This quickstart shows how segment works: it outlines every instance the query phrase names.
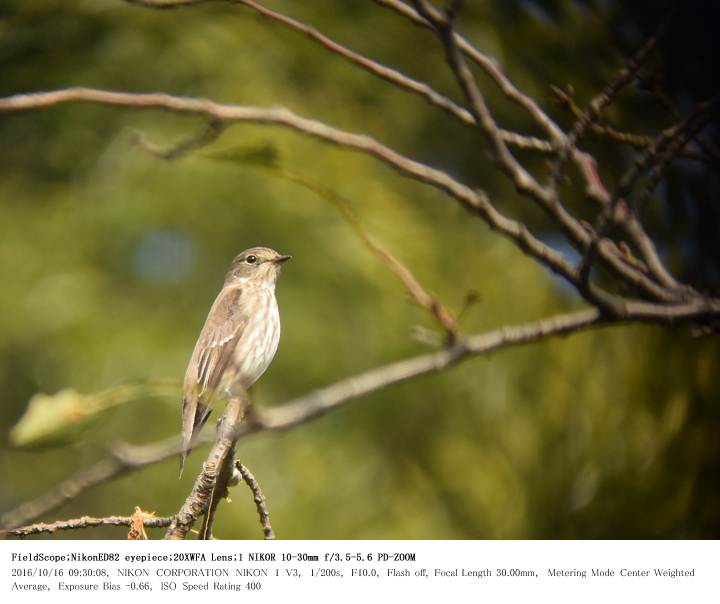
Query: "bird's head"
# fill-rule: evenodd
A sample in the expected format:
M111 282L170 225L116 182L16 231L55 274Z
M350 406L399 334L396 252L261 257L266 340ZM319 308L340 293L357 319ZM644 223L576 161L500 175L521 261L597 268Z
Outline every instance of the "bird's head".
M274 285L281 271L281 264L292 257L288 255L283 255L270 248L264 247L254 247L246 250L237 255L232 262L225 279L225 284L232 283L251 283Z

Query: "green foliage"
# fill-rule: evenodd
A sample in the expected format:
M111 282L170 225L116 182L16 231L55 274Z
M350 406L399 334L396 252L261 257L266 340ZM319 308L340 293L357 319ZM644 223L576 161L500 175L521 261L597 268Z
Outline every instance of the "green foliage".
M233 255L258 243L292 254L277 288L284 332L277 358L254 389L257 405L277 404L348 375L427 350L410 336L417 325L437 329L428 313L408 303L404 288L364 245L328 198L343 199L366 232L409 266L423 284L457 312L472 291L479 297L463 316L463 330L472 333L543 317L579 305L574 293L442 194L403 178L374 160L278 129L247 125L230 127L214 145L173 162L156 159L130 142L138 129L158 144L172 145L206 126L197 119L162 113L75 104L32 113L0 115L0 380L3 397L0 424L13 445L70 444L54 448L2 449L0 509L9 509L102 457L112 440L146 443L175 434L180 428L179 391L121 393L129 384L181 379L199 330ZM253 437L240 444L239 455L263 486L279 538L510 538L709 537L718 535L718 341L645 326L623 326L512 349L375 394L291 432ZM501 208L553 239L544 216L517 195L485 157L482 137L416 99L375 79L298 35L234 6L213 3L179 11L151 11L118 2L16 0L0 7L1 94L85 84L134 91L162 91L242 104L279 105L352 131L363 132L489 191ZM469 3L462 31L495 57L518 84L551 107L550 84L572 83L582 103L622 64L607 38L610 13L556 0L545 15L528 13L523 3ZM440 50L430 34L369 3L275 1L271 3L357 49L459 97ZM194 451L178 483L175 459L96 489L44 519L129 513L138 505L164 516L178 510L206 451ZM215 531L222 538L260 537L250 493L241 491L219 509ZM531 121L481 77L480 82L503 126L538 134ZM650 133L661 125L657 115L635 98L629 109L610 112L619 125ZM617 174L627 158L599 144L595 151L606 175ZM113 528L62 536L77 538L120 536ZM302 183L321 183L326 196ZM553 114L566 125L570 120L556 107ZM80 431L79 415L92 421Z

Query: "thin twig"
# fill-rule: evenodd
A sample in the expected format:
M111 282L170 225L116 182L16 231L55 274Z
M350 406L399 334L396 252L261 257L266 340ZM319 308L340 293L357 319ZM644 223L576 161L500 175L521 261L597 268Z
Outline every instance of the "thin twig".
M682 157L688 143L697 137L700 132L713 118L713 110L718 101L718 97L708 102L700 104L690 116L679 125L670 141L665 146L664 150L660 155L660 161L653 168L648 177L647 182L633 203L634 209L638 212L653 193L659 183L663 178L671 162L677 157Z
M577 143L585 131L604 108L611 104L619 91L635 78L640 69L650 56L666 29L671 18L667 18L654 33L608 84L591 101L586 109L580 113L564 145L560 147L557 159L551 174L549 188L553 191L557 191L558 183L562 179L567 161L572 156L587 178L588 171L584 169L577 147ZM626 230L643 254L645 262L654 276L658 278L664 288L670 288L669 292L654 287L651 281L643 276L635 275L634 282L641 285L643 290L654 298L668 301L676 296L673 291L678 291L678 285L662 264L652 242L639 221L634 221L632 227ZM585 245L584 256L580 266L580 291L588 295L590 269L594 256L599 254L606 263L617 272L634 273L632 267L628 267L622 256L602 254L601 238L594 233L590 242ZM616 202L607 200L606 207L599 220L602 224L608 221L603 216L608 214L612 216L616 209ZM605 201L606 197L600 196L600 201Z
M447 345L453 345L460 337L460 328L456 318L442 302L438 297L428 291L420 282L410 269L386 248L369 235L350 208L350 203L336 192L300 174L276 167L270 167L271 171L313 192L329 202L336 208L367 248L385 264L398 278L414 301L433 315L447 335Z
M566 136L562 130L540 107L535 100L520 91L504 72L499 68L495 60L474 47L468 40L454 31L453 36L455 43L461 52L481 68L491 79L508 99L524 109L548 134L553 144L557 147L565 142ZM390 9L407 18L414 23L421 26L432 30L434 26L413 8L400 0L374 0L377 4Z
M566 145L561 148L550 178L550 186L552 190L556 190L557 186L563 175L565 166L583 133L592 122L594 117L599 115L604 108L611 104L618 92L634 79L639 70L651 54L667 27L670 19L666 19L636 53L591 101L587 107L576 120L567 139Z
M254 476L243 464L236 460L234 466L253 493L253 498L258 512L260 523L262 527L265 540L271 540L275 539L275 534L270 521L270 517L266 499L257 480Z
M644 231L632 208L628 206L627 201L635 185L654 158L669 148L669 153L684 146L710 118L712 108L718 103L718 97L698 105L688 116L679 123L658 135L636 158L632 166L621 178L616 192L599 216L594 229L593 240L581 260L579 268L581 283L586 284L598 247L610 224L614 222L623 225L633 238L650 272L662 286L675 290L684 289L667 270L661 260L654 244ZM623 211L618 211L621 206Z
M577 142L584 132L593 122L600 112L612 102L619 91L635 78L640 68L649 57L667 28L669 17L658 28L655 32L609 83L591 101L586 109L580 113L568 137L567 145L561 149L550 179L550 189L555 191L564 171L564 167L569 157L573 156L578 163ZM640 222L633 217L620 221L639 249L650 272L660 284L661 288L654 287L651 281L636 274L635 282L642 285L642 289L656 299L668 301L682 297L678 292L682 289L662 263L652 241L645 231ZM607 264L618 272L632 273L634 269L628 267L621 256L601 254L603 236L610 220L615 218L619 200L625 195L617 195L609 200L605 194L599 199L606 204L591 235L591 241L585 248L584 254L579 266L579 286L581 292L588 293L590 270L595 256L599 254ZM652 150L652 145L648 145L645 152ZM587 179L588 172L585 168L584 173ZM625 186L621 183L621 189Z
M645 135L623 131L607 124L601 124L597 122L595 116L591 116L591 120L587 128L594 134L641 150L647 148L653 141L653 137ZM583 111L575 102L570 93L556 86L552 85L549 87L562 106L566 107L576 119L582 119L583 115ZM706 162L711 161L711 158L704 154L696 152L690 146L686 146L678 151L677 156L687 159Z

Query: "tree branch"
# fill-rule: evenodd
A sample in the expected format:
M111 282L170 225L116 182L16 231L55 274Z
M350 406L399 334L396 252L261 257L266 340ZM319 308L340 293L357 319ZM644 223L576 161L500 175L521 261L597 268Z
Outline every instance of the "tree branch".
M579 269L581 281L587 283L591 267L599 245L608 228L613 222L622 225L631 236L650 272L658 283L671 292L692 293L691 289L678 283L665 267L661 260L654 244L641 225L634 207L645 200L646 190L642 193L638 203L629 204L627 200L644 172L656 157L664 154L670 157L687 143L710 119L712 109L720 99L716 97L697 106L684 120L661 133L636 158L630 169L621 177L617 190L599 216L595 226L591 244L587 249L581 261ZM657 174L653 174L650 179L657 178Z
M501 91L507 98L521 107L546 131L554 145L558 147L566 142L566 135L562 130L540 107L535 100L520 91L498 66L495 60L481 52L465 38L456 32L453 33L454 42L461 52L481 68L496 84ZM374 0L377 4L390 9L407 18L416 24L432 30L434 26L422 16L413 8L400 0Z
M578 249L584 252L592 243L592 238L579 221L566 211L557 197L541 187L507 150L504 138L519 144L522 148L539 147L532 141L523 141L514 133L505 133L496 125L485 106L485 124L480 120L477 111L483 109L484 103L470 71L460 65L456 72L468 96L475 99L473 117L493 143L502 167L511 177L517 188L533 197L561 228ZM403 157L371 139L372 144L368 146L367 141L340 141L315 130L311 131L296 124L289 126L311 135L375 155L401 172L445 191L469 208L483 203L469 197L467 188L447 175L439 180L426 171L433 169ZM495 63L447 27L446 43L450 44L447 51L463 64L461 52L468 56L486 71L509 98L526 108L536 121L548 131L557 148L570 149L565 135L547 116L531 98L521 93L497 67ZM392 70L347 49L307 25L265 8L249 0L226 0L245 5L300 31L322 43L325 47L400 86L421 94L431 94L431 89L422 83L414 82L399 72ZM618 253L616 245L600 245L598 254L606 264L628 283L656 300L675 302L679 296L657 285L623 255ZM378 3L392 8L416 22L431 28L443 23L440 15L426 2L427 17L423 17L413 9L401 2L380 0ZM588 300L595 304L603 304L604 295L595 288L588 287L566 268L555 263L549 268L569 279ZM587 169L588 163L584 153L572 146L572 156L588 181L588 191L592 193L599 189L593 171ZM143 0L140 4L164 8L171 6L173 0ZM279 123L283 120L237 116L232 119ZM546 264L552 254L543 253L535 258ZM531 249L520 245L527 253L533 253ZM394 161L401 158L406 162ZM182 6L189 4L181 1Z
M45 108L68 102L89 102L115 106L163 109L185 114L202 115L221 123L250 122L282 126L319 139L368 154L392 167L402 174L430 185L456 199L463 207L483 217L490 227L514 241L518 247L535 258L554 272L576 284L577 271L561 254L535 237L522 225L505 217L494 208L485 192L475 191L441 171L405 157L368 136L346 132L317 121L301 117L283 108L265 108L220 104L209 100L150 93L128 93L86 88L70 88L55 91L16 95L0 99L0 111L18 111ZM583 232L589 244L589 236Z
M399 0L375 0L376 3L394 10L419 25L442 32L450 63L468 97L476 100L470 103L476 111L485 112L484 102L471 73L464 64L463 55L474 61L496 83L507 98L524 108L538 124L547 131L555 148L561 155L557 165L562 166L568 157L572 157L586 180L589 194L604 202L606 192L593 169L589 169L587 154L579 150L574 143L547 115L532 98L520 91L498 67L494 61L471 45L467 40L452 30L451 24L427 2L419 2L424 7L423 14ZM519 190L529 193L561 228L575 246L583 253L591 244L592 238L577 219L567 212L558 199L555 185L546 190L538 185L522 188L533 183L522 178L522 174L513 170L512 163L505 163L506 171L513 174L513 179ZM669 302L678 300L678 296L655 283L621 256L614 245L600 245L598 251L599 256L620 278L654 299ZM594 304L602 304L602 296L598 297L595 290L577 279L573 282L584 297ZM602 99L610 99L628 76L624 71L603 93ZM493 122L488 120L486 134L498 145L497 136L493 134ZM559 178L560 168L556 168L551 184Z
M617 324L629 320L674 324L720 315L720 300L704 300L675 306L663 306L640 302L625 303L622 308L623 317L605 318L594 308L555 316L539 321L508 327L469 337L449 349L417 356L361 373L278 406L263 410L253 409L231 438L219 439L215 445L219 460L230 449L229 442L254 433L286 430L313 420L354 400L396 384L431 373L441 372L464 360L506 348L538 341L555 336L564 336L583 330ZM8 531L49 512L95 486L109 482L124 474L177 456L181 450L180 440L175 437L162 442L145 446L116 448L115 456L78 472L43 495L3 515L0 519ZM204 470L198 478L191 494L168 531L179 538L187 533L191 525L205 510L213 485L215 466ZM196 444L210 442L210 438L201 436Z
M416 9L435 29L444 45L449 65L454 73L459 84L469 103L475 120L491 146L494 156L503 172L512 180L518 190L544 201L547 196L535 179L513 156L500 136L498 127L471 72L466 63L464 57L457 44L451 21L437 12L427 0L415 0Z
M565 144L561 149L551 177L551 188L554 190L562 176L567 161L576 147L578 141L591 123L594 116L599 116L600 112L612 102L619 91L635 78L638 71L651 54L665 30L670 19L664 21L656 31L603 89L600 93L593 98L586 109L580 113L573 126Z
M205 514L205 519L200 531L200 539L209 539L215 512L220 500L227 497L227 487L232 475L233 459L237 437L237 428L244 414L249 401L246 395L230 398L218 425L216 440L190 493L165 534L165 539L183 539L201 514Z
M253 498L258 512L260 523L263 529L264 537L267 541L275 539L275 534L270 522L269 513L265 497L258 482L254 476L243 464L236 460L234 463L234 467L241 477L251 490L253 494Z
M38 523L7 530L0 531L0 539L6 536L23 537L45 533L51 534L60 531L82 529L103 526L124 526L133 527L138 521L138 514L131 516L112 516L101 518L86 516L79 518L48 523ZM161 528L169 526L173 520L173 517L156 517L152 514L142 513L142 527L147 528Z
M622 131L608 124L597 123L597 116L592 116L587 128L594 134L637 149L642 150L652 144L653 140L651 136ZM575 102L571 94L556 86L550 85L551 90L561 105L566 108L578 120L583 118L583 111ZM679 151L677 156L686 159L705 162L713 161L711 157L705 154L697 152L688 145Z
M466 108L438 92L425 82L416 80L397 70L386 66L344 46L309 25L270 9L252 0L231 0L275 21L285 25L315 41L332 53L341 57L379 78L407 91L422 97L431 105L442 110L468 125L476 125L475 117ZM499 130L498 134L505 143L527 150L533 150L546 153L553 151L550 143L541 139L506 130Z
M463 345L447 350L421 355L380 367L345 379L279 406L264 410L254 409L247 417L247 421L241 424L237 435L241 436L256 432L284 430L311 420L352 400L401 382L433 372L441 371L463 359L488 353L508 347L541 340L556 335L564 335L610 323L602 320L597 309L588 309L535 322L504 328L468 338ZM11 530L48 513L94 487L111 481L130 472L178 456L182 449L179 437L173 437L160 442L143 446L115 445L111 457L79 471L44 494L4 514L0 519L1 525ZM196 509L185 510L183 526L189 524L203 513L202 501L207 501L207 495L203 495ZM206 486L195 484L193 491L204 489L209 493L212 487L211 480L205 480ZM215 438L201 435L196 444L209 442Z
M503 328L484 334L469 337L452 348L415 357L378 368L346 379L279 406L270 408L258 413L248 415L248 421L240 425L240 435L260 431L274 431L285 430L310 421L348 402L393 385L431 373L441 372L456 364L473 356L481 355L503 348L540 340L551 336L564 335L608 323L604 322L596 308L560 315L536 322Z

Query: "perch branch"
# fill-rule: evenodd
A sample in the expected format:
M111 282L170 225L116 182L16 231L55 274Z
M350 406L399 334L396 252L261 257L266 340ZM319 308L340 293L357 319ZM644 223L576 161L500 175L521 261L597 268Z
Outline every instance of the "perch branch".
M200 531L200 539L210 539L212 524L216 509L221 499L227 497L227 486L232 474L232 466L236 440L237 427L243 417L248 401L246 396L231 398L228 402L222 417L218 424L217 435L215 442L203 465L203 469L198 476L190 493L165 534L165 539L183 539L199 517L204 514L205 518Z

